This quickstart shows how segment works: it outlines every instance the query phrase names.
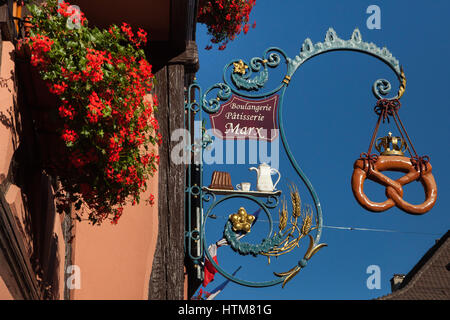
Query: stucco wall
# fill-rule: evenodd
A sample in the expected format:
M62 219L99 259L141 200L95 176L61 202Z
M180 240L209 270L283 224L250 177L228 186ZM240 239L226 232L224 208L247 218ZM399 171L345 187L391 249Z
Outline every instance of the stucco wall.
M12 158L18 143L18 136L15 130L17 124L14 115L15 111L14 102L16 95L14 83L14 63L11 57L14 47L12 43L4 40L1 44L2 48L0 75L0 184L5 183L8 175ZM9 299L18 299L22 298L16 285L14 285L15 280L4 254L0 251L0 300ZM13 208L16 213L21 210L21 204L20 199L17 199L12 195L17 193L13 185L11 189L10 195L8 200L13 202Z
M78 266L80 271L80 289L73 289L73 299L115 299L126 300L130 299L139 300L148 298L148 287L157 239L158 229L158 222L157 201L151 206L142 201L139 205L126 207L117 225L113 225L106 221L100 226L93 226L86 221L79 222L76 227L74 264ZM142 198L147 199L150 193L154 194L157 200L157 192L158 174L148 181L149 188Z
M15 46L9 41L3 41L2 44L0 76L0 183L3 183L7 177L12 157L14 152L17 147L18 139L15 129L17 125L15 117L14 100L16 96L14 81L14 61L10 58Z
M74 259L72 263L80 268L80 288L71 290L73 299L84 299L144 300L148 299L148 290L154 255L156 248L158 232L158 171L147 182L147 191L141 195L141 203L134 206L129 205L124 208L123 213L117 225L112 225L108 220L103 222L101 226L94 226L86 221L77 222L74 241ZM147 204L145 200L149 198L150 194L154 194L155 200L153 205ZM153 102L151 94L145 98ZM154 152L158 155L158 148L154 146Z
M19 106L15 83L17 79L14 57L14 45L8 41L2 41L0 78L0 181L8 209L6 214L10 215L17 233L11 236L16 237L20 243L22 257L27 260L36 276L34 280L41 286L42 291L47 287L47 297L63 299L64 271L64 254L65 246L62 233L60 216L56 213L53 195L53 189L49 178L39 167L35 165L36 157L32 150L36 147L32 143L32 134L31 121L24 121L23 112L25 108L34 107L25 105ZM12 266L3 258L0 268L0 299L22 299L16 278L19 276L12 274ZM24 141L28 141L28 145L24 148ZM4 257L4 253L0 252L0 256Z
M0 300L12 300L13 298L6 285L3 280L3 279L0 278Z
M48 177L38 168L29 165L34 155L27 153L34 148L30 143L33 129L24 126L33 122L20 120L21 113L16 102L16 90L14 84L14 62L12 58L14 47L11 42L3 42L2 61L0 75L4 80L0 88L0 184L8 183L5 197L15 221L25 247L24 254L35 269L36 274L40 273L46 282L39 281L43 287L51 283L51 297L59 299L64 299L65 272L65 245L62 227L62 216L56 213L53 196L54 191ZM86 221L76 223L75 236L72 241L73 249L72 263L80 268L80 289L73 289L70 297L74 299L147 299L149 282L158 233L158 173L147 182L148 187L147 192L142 195L140 199L147 199L151 193L155 196L155 202L152 207L143 200L139 205L125 207L118 225L111 225L107 220L100 226L92 226ZM22 299L13 274L4 259L0 259L0 299ZM24 135L29 138L27 147L22 149L20 168L26 168L21 174L25 179L19 183L9 179L12 161L20 146L25 144L22 139ZM26 69L20 68L21 76L26 76ZM34 108L31 104L19 108Z

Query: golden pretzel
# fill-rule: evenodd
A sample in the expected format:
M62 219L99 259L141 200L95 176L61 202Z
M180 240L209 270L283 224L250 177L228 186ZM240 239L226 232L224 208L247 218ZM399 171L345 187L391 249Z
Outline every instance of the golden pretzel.
M410 214L419 215L428 212L435 204L437 197L437 186L433 176L431 164L426 163L426 168L420 174L412 164L410 158L399 156L379 156L372 166L367 166L363 159L358 159L354 164L354 169L351 182L353 194L358 202L365 208L370 211L377 212L382 212L396 206L400 209ZM403 186L415 180L419 180L422 184L425 192L425 201L421 204L417 205L413 205L403 200ZM373 202L366 196L363 189L366 178L386 186L386 192L387 200L383 202ZM397 171L406 173L404 176L396 180L390 178L381 173L383 171Z

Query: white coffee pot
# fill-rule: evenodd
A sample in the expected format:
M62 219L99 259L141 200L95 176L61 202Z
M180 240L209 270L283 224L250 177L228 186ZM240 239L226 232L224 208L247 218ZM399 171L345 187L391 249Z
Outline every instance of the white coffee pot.
M270 192L274 191L276 186L280 180L281 176L280 172L276 169L271 167L265 163L261 163L258 168L254 167L249 168L249 170L253 170L257 172L257 182L256 189L259 191L266 192ZM271 175L276 173L278 174L278 178L274 185L272 180Z

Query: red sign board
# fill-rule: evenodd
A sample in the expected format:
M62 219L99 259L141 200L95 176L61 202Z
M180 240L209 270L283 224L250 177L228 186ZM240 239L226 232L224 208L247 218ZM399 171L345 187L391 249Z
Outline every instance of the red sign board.
M221 106L220 111L216 114L210 115L211 122L214 135L222 139L253 139L271 141L275 140L278 135L278 130L276 119L279 96L276 94L261 100L250 100L234 95L225 103Z

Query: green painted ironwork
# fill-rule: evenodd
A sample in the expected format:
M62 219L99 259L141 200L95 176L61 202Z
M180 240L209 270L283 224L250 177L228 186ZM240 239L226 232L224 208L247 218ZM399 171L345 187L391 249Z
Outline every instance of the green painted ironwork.
M203 92L199 84L195 81L188 89L187 100L185 107L187 116L186 122L188 130L192 133L191 123L194 116L203 123L203 114L213 114L220 111L221 104L225 102L234 94L247 98L259 99L271 96L276 93L280 95L278 114L278 125L283 148L293 168L308 190L314 202L315 213L317 220L317 230L312 247L319 246L323 224L322 208L317 194L311 182L301 169L290 149L283 125L283 105L284 95L291 79L302 64L314 57L333 51L354 51L373 56L389 66L396 75L401 85L398 94L394 98L400 98L404 91L406 81L398 60L391 54L387 48L379 48L374 44L363 41L360 31L355 29L349 40L340 39L331 27L326 33L324 41L313 43L309 38L305 40L298 55L293 58L288 57L282 49L274 47L266 49L261 56L252 58L248 64L240 60L233 60L224 67L223 71L222 82L212 85ZM224 236L235 251L242 255L256 255L270 250L281 242L283 238L281 231L272 235L272 218L270 210L278 207L279 203L278 195L266 195L266 203L250 195L236 194L221 196L203 188L203 170L201 162L198 185L192 185L191 176L192 163L189 167L186 189L187 198L186 215L188 227L192 225L192 198L198 197L201 216L200 223L194 231L187 227L186 234L186 255L200 266L205 257L211 262L218 272L228 279L244 286L257 287L265 287L279 284L286 280L287 275L273 280L256 282L239 279L216 264L208 253L206 239L206 229L208 219L217 205L229 199L240 197L253 201L265 212L269 220L270 232L260 244L250 244L239 240L236 234L231 227L231 222L226 222L224 230ZM389 81L384 79L379 79L374 82L372 89L374 96L379 99L389 94L392 87ZM280 66L285 64L287 68L283 79L273 88L266 88L269 78L269 71ZM205 135L205 130L202 129L200 141L189 146L190 151L203 151L212 141L211 137ZM245 69L241 72L231 72L234 65L244 63ZM202 244L196 254L192 252L192 241ZM305 267L308 259L302 258L297 262L301 269ZM194 100L195 96L199 101ZM204 208L208 209L203 213Z

